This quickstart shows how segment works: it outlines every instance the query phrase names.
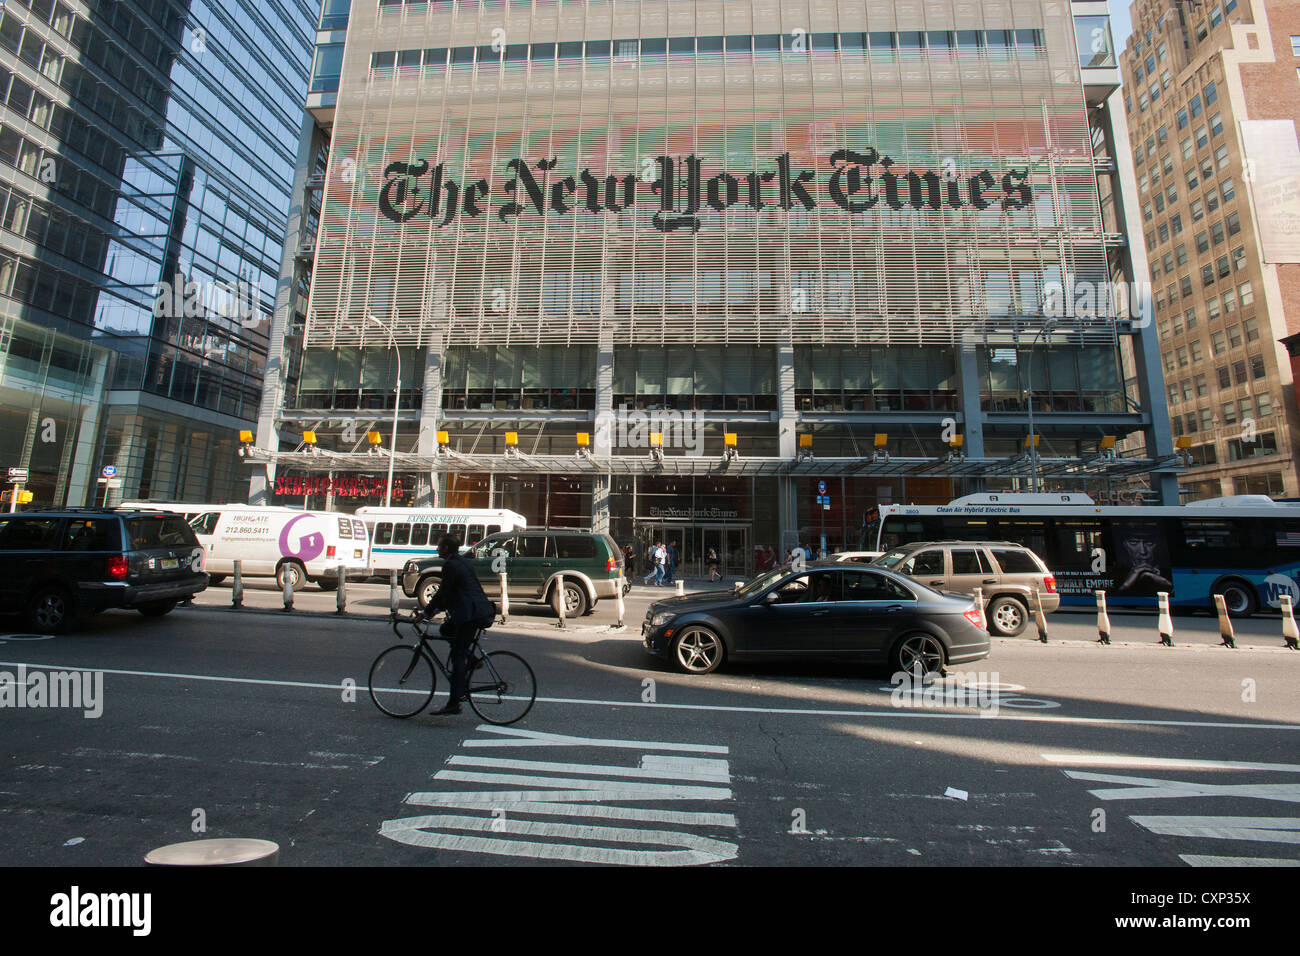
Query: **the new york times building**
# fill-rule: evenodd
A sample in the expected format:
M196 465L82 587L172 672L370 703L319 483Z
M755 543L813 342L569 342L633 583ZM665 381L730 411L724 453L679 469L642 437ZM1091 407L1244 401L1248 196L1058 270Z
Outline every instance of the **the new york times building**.
M1086 490L1100 496L1137 485L1176 496L1158 356L1144 316L1145 260L1125 239L1133 174L1127 143L1104 3L803 0L392 2L326 0L301 152L296 265L282 284L262 425L249 455L262 501L347 509L367 502L513 509L535 524L608 529L621 544L677 540L688 568L714 547L729 572L752 569L756 551L805 544L858 549L865 515L881 502L941 502L977 490ZM386 482L395 409L397 437L392 488Z

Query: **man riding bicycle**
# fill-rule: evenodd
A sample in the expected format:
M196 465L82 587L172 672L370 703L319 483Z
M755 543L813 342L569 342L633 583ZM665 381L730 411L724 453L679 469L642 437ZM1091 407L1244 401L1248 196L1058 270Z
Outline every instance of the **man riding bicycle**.
M452 715L461 713L460 704L468 695L470 649L479 630L489 626L495 618L495 607L487 598L471 566L461 555L459 539L445 534L437 543L438 553L443 562L440 587L424 610L424 616L431 617L439 611L446 611L447 621L442 628L442 635L449 640L452 670L450 695L447 705L433 713L437 715Z

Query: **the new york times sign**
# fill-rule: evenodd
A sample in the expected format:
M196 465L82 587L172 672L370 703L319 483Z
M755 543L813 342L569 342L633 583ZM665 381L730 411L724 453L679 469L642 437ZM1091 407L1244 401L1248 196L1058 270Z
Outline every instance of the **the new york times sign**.
M659 231L700 230L700 213L707 208L722 212L733 206L746 206L756 211L774 205L784 210L816 208L816 172L793 167L789 152L776 156L774 167L737 176L724 171L705 179L704 162L695 156L653 158L644 180L633 174L600 176L585 168L575 177L549 178L558 160L543 159L530 166L523 158L512 159L504 164L511 177L499 187L508 199L496 208L496 216L504 223L524 214L566 214L580 206L594 214L626 210L638 200L637 191L647 186L660 205L652 223ZM1007 170L999 179L988 168L965 177L928 171L896 173L894 160L869 147L863 152L840 148L829 156L831 171L824 187L832 203L853 213L869 210L881 203L894 210L1024 208L1032 202L1028 168ZM383 216L401 224L422 215L446 227L460 215L472 219L490 213L492 188L486 179L463 184L454 181L441 163L431 167L428 161L392 162L384 170L385 181L377 199Z

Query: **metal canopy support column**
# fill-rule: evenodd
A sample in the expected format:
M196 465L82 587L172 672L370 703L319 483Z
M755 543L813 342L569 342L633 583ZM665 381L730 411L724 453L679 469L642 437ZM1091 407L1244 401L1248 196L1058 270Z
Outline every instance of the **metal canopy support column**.
M417 442L417 454L422 457L433 455L437 450L436 433L439 425L441 409L441 381L444 358L444 338L440 332L430 332L426 350L421 411ZM417 486L416 505L421 507L436 506L442 497L442 478L440 474L432 471L420 473Z
M795 372L793 343L785 338L776 349L777 370L778 430L778 458L788 462L793 460L797 453L798 416L795 398ZM798 480L783 474L778 480L778 517L783 553L795 545L798 537L796 488Z
M958 367L962 407L964 419L964 441L961 451L968 458L983 458L985 454L983 433L984 419L981 403L978 355L973 341L964 341L958 348ZM978 488L967 489L971 491L983 490L983 480L978 480Z

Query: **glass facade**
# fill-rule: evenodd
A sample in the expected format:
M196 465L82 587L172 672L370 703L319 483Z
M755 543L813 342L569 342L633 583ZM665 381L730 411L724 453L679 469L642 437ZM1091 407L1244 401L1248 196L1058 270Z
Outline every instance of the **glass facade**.
M407 469L405 491L417 500L515 508L534 523L607 527L622 544L674 533L689 561L716 549L730 569L754 569L770 546L781 557L796 542L855 548L864 513L882 501L927 501L1026 485L1023 442L1031 412L1047 458L1090 458L1102 434L1158 436L1142 411L1148 376L1123 372L1148 304L1115 284L1134 271L1121 238L1126 214L1101 78L1081 71L1114 63L1108 20L1041 0L850 2L731 0L541 3L354 1L326 5L307 107L317 123L309 142L295 297L283 320L283 400L263 419L258 444L269 460L313 468L283 436L312 426L334 469L373 475L375 460L350 459L360 427L378 427L394 402L393 341L402 355L397 451L427 471ZM828 463L830 509L816 500L813 456Z
M112 354L107 417L142 435L173 433L152 455L141 450L150 443L95 435L94 466L116 465L124 487L113 496L165 498L197 483L215 493L244 497L248 480L234 453L237 431L254 423L265 369L270 316L273 311L318 9L304 0L271 6L246 0L217 4L163 0L98 0L70 7L56 0L10 0L0 19L0 312ZM88 489L66 487L62 496L36 503L86 503ZM164 476L185 472L205 476L169 485Z

